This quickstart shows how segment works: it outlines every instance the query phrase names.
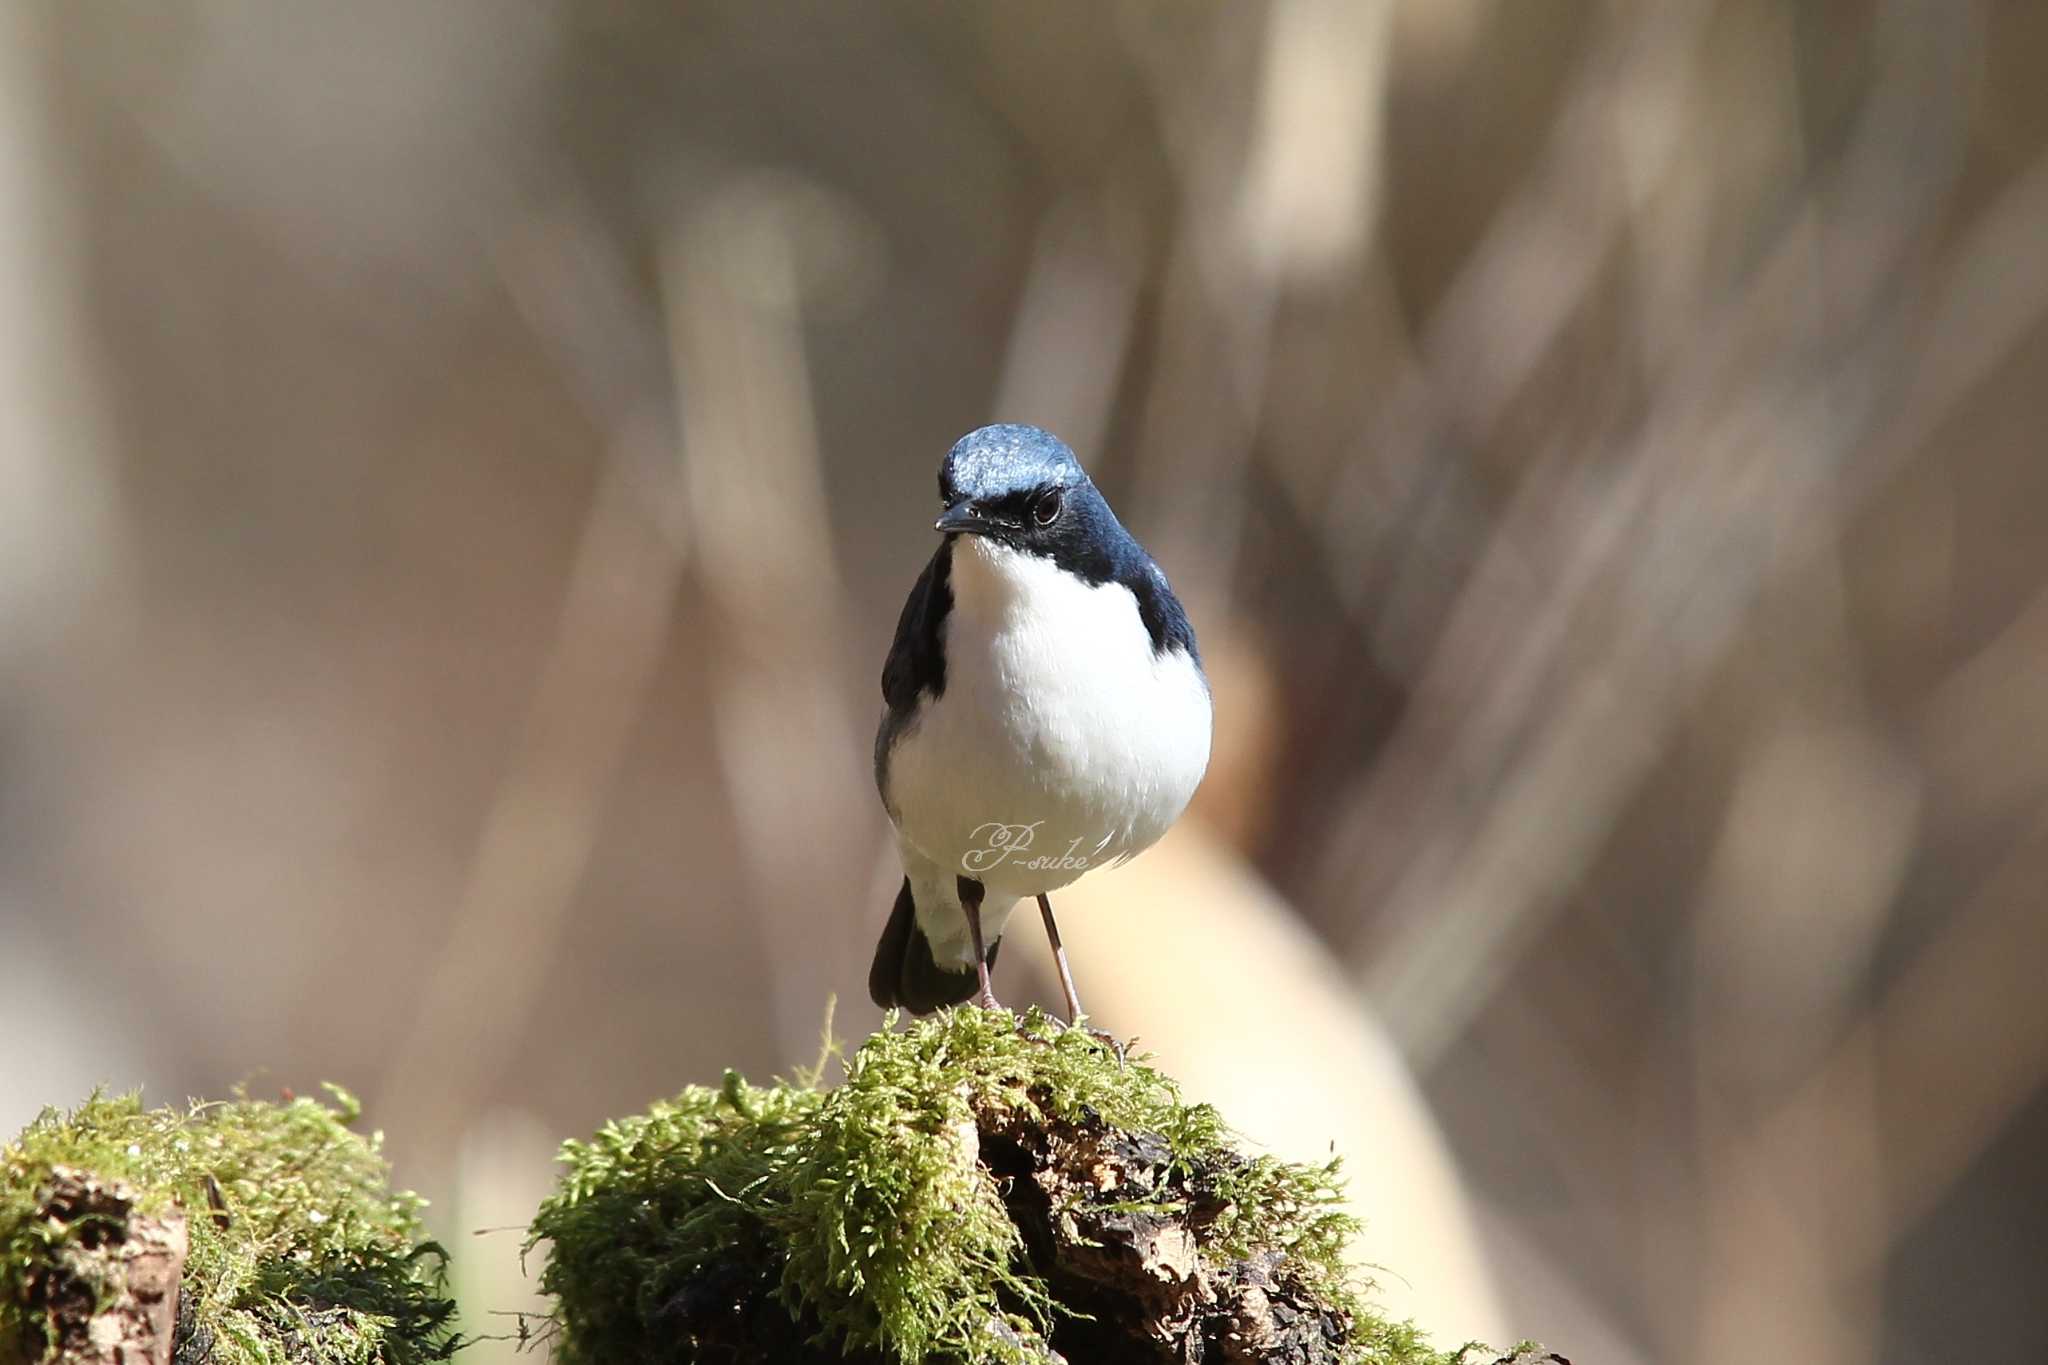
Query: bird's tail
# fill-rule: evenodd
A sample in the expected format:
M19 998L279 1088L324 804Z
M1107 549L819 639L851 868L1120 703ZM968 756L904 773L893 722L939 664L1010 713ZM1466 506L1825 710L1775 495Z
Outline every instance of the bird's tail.
M962 1003L977 994L979 976L974 970L950 971L937 966L929 940L917 920L910 881L906 876L876 950L869 978L870 997L881 1008L900 1007L920 1016L944 1006ZM1000 943L989 947L986 959L992 968Z

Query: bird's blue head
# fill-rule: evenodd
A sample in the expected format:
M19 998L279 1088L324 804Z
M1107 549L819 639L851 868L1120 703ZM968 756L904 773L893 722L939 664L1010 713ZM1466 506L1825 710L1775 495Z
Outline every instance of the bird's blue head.
M1005 424L983 427L961 438L946 455L938 474L942 512L934 528L947 536L947 551L961 534L1045 559L1093 586L1114 582L1130 588L1155 653L1171 648L1183 650L1199 665L1193 630L1163 573L1118 520L1069 447L1048 432L1034 426Z
M942 512L934 528L944 533L973 535L1028 551L1053 555L1080 537L1122 530L1069 447L1050 433L1030 425L1001 424L983 427L961 438L946 455L938 475Z

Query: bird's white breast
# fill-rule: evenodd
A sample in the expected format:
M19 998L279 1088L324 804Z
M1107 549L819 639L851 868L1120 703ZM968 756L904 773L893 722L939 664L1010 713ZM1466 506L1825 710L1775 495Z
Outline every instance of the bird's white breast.
M1155 655L1132 592L1117 583L1090 585L1046 559L965 535L955 545L951 572L952 608L945 625L946 686L898 741L889 765L889 795L904 843L944 873L964 873L985 882L991 902L1050 891L1094 868L1131 856L1154 843L1181 814L1207 766L1211 734L1211 704L1206 682L1190 655L1174 648Z

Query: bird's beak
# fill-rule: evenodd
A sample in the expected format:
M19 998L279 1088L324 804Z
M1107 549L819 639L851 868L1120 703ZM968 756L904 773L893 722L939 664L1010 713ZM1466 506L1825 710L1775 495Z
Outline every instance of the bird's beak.
M974 534L986 530L987 524L971 501L963 498L949 505L935 523L935 530L947 534L961 533Z

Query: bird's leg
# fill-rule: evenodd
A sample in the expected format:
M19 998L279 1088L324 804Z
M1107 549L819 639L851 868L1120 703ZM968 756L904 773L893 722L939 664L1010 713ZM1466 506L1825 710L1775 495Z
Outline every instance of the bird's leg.
M1041 892L1037 899L1056 965L1070 1024L1078 1022L1083 1013L1067 957L1047 895Z
M981 924L980 911L985 892L983 885L978 881L963 876L956 879L960 902L968 923L978 977L979 991L975 1002L982 1008L993 1010L1002 1008L994 996Z
M1069 1012L1068 1026L1080 1025L1083 1013L1067 957L1047 895L1040 893L1037 899L1057 968L1066 1006ZM1123 1043L1105 1031L1087 1026L1088 1033L1113 1049L1120 1067L1125 1060L1126 1049Z

